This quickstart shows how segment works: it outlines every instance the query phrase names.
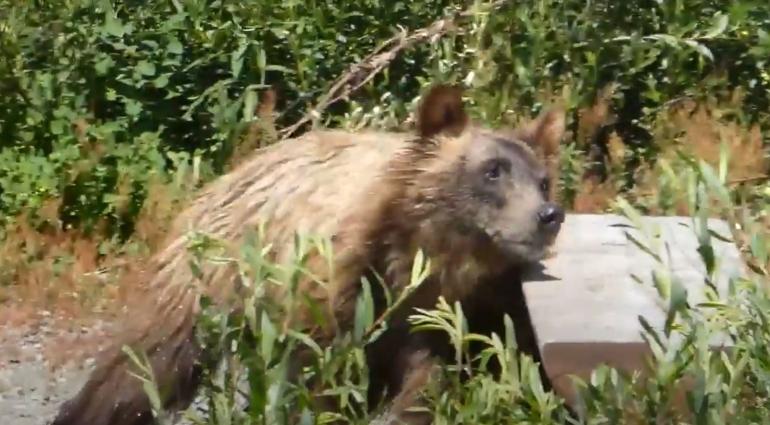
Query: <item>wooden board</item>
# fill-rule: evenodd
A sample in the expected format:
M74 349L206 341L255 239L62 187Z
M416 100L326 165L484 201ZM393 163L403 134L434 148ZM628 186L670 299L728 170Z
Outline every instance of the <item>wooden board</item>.
M533 268L524 276L523 291L545 370L555 390L571 404L574 400L573 384L569 375L577 375L586 380L597 366L602 363L626 370L642 370L649 350L643 338L639 316L643 317L656 329L662 329L665 321L665 305L653 285L651 274L656 265L654 258L627 238L626 232L644 242L644 236L634 228L624 227L632 224L622 216L572 214L567 217L555 248L556 256L542 262L542 268ZM697 250L698 242L691 217L643 217L644 226L661 232L659 241L668 243L670 251L665 257L671 271L687 289L689 303L703 301L705 268ZM730 278L743 274L744 268L737 246L711 237L719 272L717 282L720 294L724 294ZM721 236L732 239L727 222L711 219L707 227ZM724 339L715 339L713 345L724 346ZM633 274L642 279L641 283L633 278Z

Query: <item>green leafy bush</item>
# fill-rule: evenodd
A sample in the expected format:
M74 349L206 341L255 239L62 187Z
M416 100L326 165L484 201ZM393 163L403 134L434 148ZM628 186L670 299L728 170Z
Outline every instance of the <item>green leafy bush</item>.
M142 205L146 172L164 173L171 165L167 153L182 150L200 157L213 173L222 173L245 128L252 120L261 89L269 84L280 89L279 127L296 121L328 87L331 81L401 28L415 30L459 9L478 8L474 18L464 23L461 32L418 45L395 56L384 72L352 97L351 102L331 105L324 118L329 125L349 125L352 119L375 125L393 125L402 121L423 84L438 80L462 81L471 88L477 116L492 124L533 113L554 93L562 93L571 112L591 104L600 89L614 83L612 105L618 116L611 125L636 153L628 158L629 166L637 166L641 157L655 157L649 133L655 111L680 97L728 96L727 90L741 89L745 96L734 113L750 122L767 123L770 12L754 1L743 0L729 3L705 0L693 2L536 1L497 3L493 13L483 2L367 1L348 3L177 0L164 2L115 2L104 0L21 2L0 1L0 90L5 94L0 102L0 192L4 201L0 208L4 220L39 206L45 199L66 195L62 213L69 224L92 226L95 217L113 213L115 196L131 196L133 204ZM134 206L108 226L111 232L130 233ZM67 165L91 157L94 143L104 154L77 171ZM577 153L584 157L589 149L582 145ZM40 168L40 183L31 174Z

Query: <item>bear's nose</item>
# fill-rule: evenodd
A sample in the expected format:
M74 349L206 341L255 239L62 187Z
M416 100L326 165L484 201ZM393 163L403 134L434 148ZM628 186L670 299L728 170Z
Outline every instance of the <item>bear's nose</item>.
M552 227L560 225L564 221L565 215L563 210L558 206L551 203L546 203L540 210L538 213L538 219L541 226L548 227Z

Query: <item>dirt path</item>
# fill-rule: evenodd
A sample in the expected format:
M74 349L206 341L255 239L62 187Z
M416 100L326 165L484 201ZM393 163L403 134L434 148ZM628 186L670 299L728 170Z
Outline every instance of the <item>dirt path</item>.
M34 325L14 326L0 324L0 425L50 425L62 403L75 395L85 382L94 364L93 354L106 346L112 326L106 322L96 321L84 326L73 326L66 320L56 320L49 317L36 321ZM179 425L191 425L192 423L177 412L170 422ZM207 409L200 394L191 407L201 413Z
M57 321L49 318L24 327L12 327L0 324L0 422L4 425L46 425L52 420L62 402L74 395L85 381L92 366L93 360L84 355L77 356L80 349L93 349L99 345L94 343L98 337L106 332L104 324L98 322L87 327L79 327L75 329L64 329L51 325Z

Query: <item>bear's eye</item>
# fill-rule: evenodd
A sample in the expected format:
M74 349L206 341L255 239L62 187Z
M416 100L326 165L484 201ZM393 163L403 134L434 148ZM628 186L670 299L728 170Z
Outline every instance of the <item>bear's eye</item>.
M548 193L548 192L550 188L550 180L547 178L543 178L540 183L540 188L543 193Z
M507 164L504 160L496 159L488 162L485 168L485 178L490 181L495 181L499 179L503 172L505 172Z

